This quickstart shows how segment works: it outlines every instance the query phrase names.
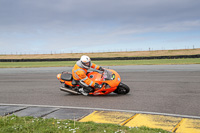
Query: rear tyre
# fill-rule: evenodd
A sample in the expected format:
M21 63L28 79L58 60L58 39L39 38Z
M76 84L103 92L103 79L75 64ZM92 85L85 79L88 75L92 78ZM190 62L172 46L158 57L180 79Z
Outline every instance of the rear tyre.
M130 89L126 84L120 83L116 90L115 89L114 93L121 94L125 94L129 93Z

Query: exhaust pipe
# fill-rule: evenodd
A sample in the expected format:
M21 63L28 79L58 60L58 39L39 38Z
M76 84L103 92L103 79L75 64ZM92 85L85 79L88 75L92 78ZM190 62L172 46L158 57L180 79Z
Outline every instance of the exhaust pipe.
M80 95L81 93L74 91L70 89L64 87L60 87L60 90L66 92L73 94Z

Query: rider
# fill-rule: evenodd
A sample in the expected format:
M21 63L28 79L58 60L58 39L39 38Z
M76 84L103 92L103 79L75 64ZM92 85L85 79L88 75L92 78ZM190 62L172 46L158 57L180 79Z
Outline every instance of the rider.
M94 82L88 78L86 74L87 74L87 70L91 68L102 71L104 71L104 69L100 66L97 65L93 63L91 63L91 61L90 57L89 57L85 55L81 56L80 60L77 61L72 70L72 74L73 78L76 82L78 84L82 87L84 87L78 90L84 95L88 95L89 93L94 91L94 88L101 88L102 86L97 83Z

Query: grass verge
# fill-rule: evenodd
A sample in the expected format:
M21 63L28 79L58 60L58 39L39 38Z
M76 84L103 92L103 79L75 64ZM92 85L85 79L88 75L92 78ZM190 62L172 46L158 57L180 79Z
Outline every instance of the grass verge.
M79 122L70 120L66 120L52 119L54 118L48 119L41 118L27 117L20 117L12 115L13 116L7 116L1 117L0 115L0 133L11 132L16 133L14 132L27 133L34 133L32 132L39 133L88 133L139 133L143 132L148 133L168 133L167 131L160 129L152 129L145 127L139 127L141 128L133 127L129 127L112 124L100 124L92 122Z
M200 58L189 58L185 59L161 59L143 60L118 60L100 61L93 61L93 63L103 66L109 66L126 65L171 65L188 64L200 64ZM0 68L18 68L35 67L59 67L72 66L77 62L75 61L53 61L51 62L0 62Z

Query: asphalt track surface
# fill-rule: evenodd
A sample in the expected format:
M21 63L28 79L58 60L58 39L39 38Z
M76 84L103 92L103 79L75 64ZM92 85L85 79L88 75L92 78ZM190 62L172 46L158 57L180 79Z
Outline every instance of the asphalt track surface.
M105 96L92 96L72 95L59 90L60 84L56 77L57 73L64 71L71 71L72 67L62 67L40 68L0 68L0 104L22 104L41 105L62 106L66 106L109 109L138 111L153 112L196 116L200 116L200 65L153 65L147 66L143 65L141 66L110 66L109 68L117 71L121 76L122 82L128 85L131 90L129 94L125 95L119 95L112 93Z

